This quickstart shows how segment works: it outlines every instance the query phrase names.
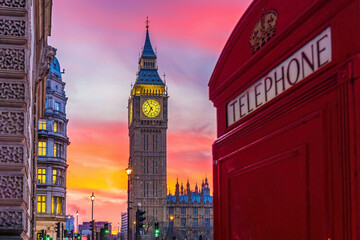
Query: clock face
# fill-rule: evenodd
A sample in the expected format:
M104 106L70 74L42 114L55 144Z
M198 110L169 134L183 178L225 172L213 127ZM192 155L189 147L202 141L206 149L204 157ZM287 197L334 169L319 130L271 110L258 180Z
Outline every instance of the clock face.
M133 110L132 103L130 103L129 108L129 124L131 124L133 119Z
M142 110L145 116L152 118L157 117L160 113L161 107L158 101L157 101L153 99L149 99L145 101L142 106Z

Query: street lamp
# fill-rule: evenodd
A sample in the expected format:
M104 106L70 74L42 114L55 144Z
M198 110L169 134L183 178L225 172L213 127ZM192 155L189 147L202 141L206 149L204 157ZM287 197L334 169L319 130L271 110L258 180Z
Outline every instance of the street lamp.
M91 196L90 196L92 203L92 216L91 220L93 221L93 208L95 197L94 192L93 191Z
M94 225L96 224L93 224L94 223L93 216L93 211L95 196L93 191L91 196L90 196L92 203L92 216L91 214L92 218L91 216L92 222L93 225L92 230L92 240L95 240L95 231L94 227L95 229Z
M130 234L131 236L130 229L130 205L129 201L130 189L130 176L132 173L132 169L129 167L125 169L128 176L128 188L127 193L128 197L127 206L128 204L127 209L127 239L130 240Z
M170 215L169 219L169 223L170 227L169 225L170 229L170 239L172 239L173 235L172 237L173 233L173 224L174 216L172 215Z
M78 222L79 211L77 209L76 216L76 227L77 225L76 230L77 230L76 233L80 232L79 231L79 227Z

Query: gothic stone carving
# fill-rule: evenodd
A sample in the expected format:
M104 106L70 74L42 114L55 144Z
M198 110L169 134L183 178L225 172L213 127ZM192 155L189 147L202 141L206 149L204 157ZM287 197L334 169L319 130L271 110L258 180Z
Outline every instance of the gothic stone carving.
M17 211L13 210L15 211L0 211L0 229L22 229L22 224L23 216L21 211Z
M0 111L0 134L7 134L20 135L24 133L24 113L22 112L14 112L4 111Z
M21 146L8 146L0 145L0 164L22 164L24 161L24 148Z
M50 67L51 63L54 59L56 52L56 48L55 48L48 45L43 49L43 52L40 67L39 71L39 75L38 79L42 79L48 74Z
M0 49L0 70L7 70L24 71L25 69L25 51L26 50L22 49L1 48Z
M2 82L0 82L0 100L24 100L25 98L25 87L24 83L3 82Z
M0 176L0 199L23 199L23 192L24 180L22 176Z
M26 4L26 0L0 0L0 7L4 7L19 8L25 8Z
M1 20L0 18L0 36L20 37L25 37L26 28L26 24L25 20L13 19L6 19L2 18Z

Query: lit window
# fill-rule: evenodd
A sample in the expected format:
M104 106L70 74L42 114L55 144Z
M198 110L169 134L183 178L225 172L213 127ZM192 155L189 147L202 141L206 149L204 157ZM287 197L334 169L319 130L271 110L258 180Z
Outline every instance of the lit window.
M46 120L42 119L40 121L39 119L39 124L38 129L41 130L46 130Z
M198 215L198 208L194 208L193 211L193 215Z
M60 103L59 102L55 102L55 109L56 111L60 111Z
M46 182L46 169L44 168L38 168L38 184L45 184Z
M58 132L58 124L55 120L53 126L53 131L56 132Z
M46 196L44 195L38 195L37 198L38 205L37 208L37 212L40 213L45 213L46 207L45 209Z
M61 157L62 155L63 146L61 144L55 143L54 146L54 157Z
M56 185L61 185L62 183L62 171L59 169L53 169L52 179L52 183Z
M58 156L57 155L57 144L54 144L54 157Z
M199 219L195 218L193 220L193 227L198 227L198 220Z
M57 205L57 214L61 214L62 212L62 198L58 198Z
M46 154L46 142L39 142L38 145L38 155L41 156L45 156Z
M56 184L57 180L57 170L54 169L53 172L53 184Z
M52 213L61 214L62 214L62 206L63 198L59 197L52 197Z

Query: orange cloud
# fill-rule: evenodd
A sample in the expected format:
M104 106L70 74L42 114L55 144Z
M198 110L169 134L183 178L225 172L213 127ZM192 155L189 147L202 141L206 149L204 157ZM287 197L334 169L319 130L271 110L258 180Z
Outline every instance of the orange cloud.
M129 147L128 130L127 125L123 123L111 122L81 122L74 119L69 122L68 129L68 133L71 143L68 148L68 161L69 167L67 173L67 186L68 190L67 199L67 214L73 214L79 209L82 221L89 221L91 213L91 205L90 198L91 192L95 192L96 198L96 211L95 216L97 220L108 220L114 223L120 222L121 212L126 212L127 188L127 176L124 170L127 166L128 162L128 151ZM177 177L186 184L186 180L189 179L193 190L196 182L200 185L206 175L210 183L212 182L211 171L211 145L214 139L211 134L205 132L190 130L179 132L168 130L168 188L173 193Z

